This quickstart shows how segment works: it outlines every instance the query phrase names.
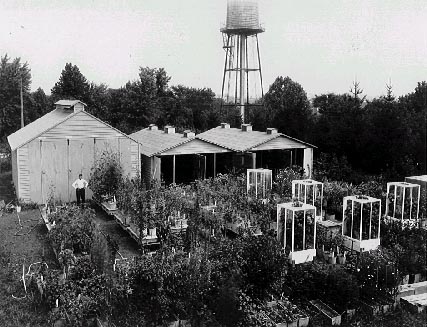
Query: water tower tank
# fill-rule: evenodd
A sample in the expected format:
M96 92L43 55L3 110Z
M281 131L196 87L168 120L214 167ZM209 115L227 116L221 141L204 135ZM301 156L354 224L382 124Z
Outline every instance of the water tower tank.
M259 30L260 28L258 10L258 3L254 1L228 1L227 8L226 30L250 31L255 30Z

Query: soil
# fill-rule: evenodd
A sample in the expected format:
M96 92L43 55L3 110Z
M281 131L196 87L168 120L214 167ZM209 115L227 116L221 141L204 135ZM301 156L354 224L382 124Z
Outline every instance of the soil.
M0 326L6 327L11 326L17 327L24 326L47 326L47 313L37 310L32 307L31 302L28 298L20 299L13 298L12 295L19 298L24 297L25 293L21 277L22 276L23 264L26 273L30 264L44 260L51 269L58 269L58 264L47 238L47 230L42 222L39 210L31 210L18 213L14 212L10 213L4 213L0 218ZM19 218L21 222L22 228L19 223Z

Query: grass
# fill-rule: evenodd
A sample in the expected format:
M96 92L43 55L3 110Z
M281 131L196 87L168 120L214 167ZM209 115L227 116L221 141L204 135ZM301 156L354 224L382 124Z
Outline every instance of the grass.
M46 239L46 228L41 222L39 210L31 210L20 213L21 224L25 227L20 227L17 214L16 212L3 214L0 218L0 326L5 327L36 327L49 326L47 323L47 313L42 310L36 310L28 298L20 299L15 299L11 296L20 297L26 296L21 278L22 272L22 266L25 265L26 271L31 263L39 261L43 259L48 263L49 267L57 268L57 263L52 250Z

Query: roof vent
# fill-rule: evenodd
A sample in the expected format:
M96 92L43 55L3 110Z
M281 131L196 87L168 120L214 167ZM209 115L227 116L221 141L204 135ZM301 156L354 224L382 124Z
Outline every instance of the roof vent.
M156 124L150 124L149 126L149 130L158 130L158 128Z
M267 128L266 133L269 135L273 134L277 134L278 132L279 131L275 128Z
M195 133L190 130L186 130L182 133L184 133L184 137L187 138L193 138L195 137Z
M221 123L221 128L230 128L230 124L226 123Z
M241 130L244 132L248 132L252 131L252 125L250 124L242 124L241 126Z
M78 100L60 100L55 103L55 109L60 109L71 110L72 108L73 112L81 111L84 111L86 106L86 104Z
M164 128L164 132L167 134L174 134L175 132L175 127L171 126L167 125L169 126L165 126Z

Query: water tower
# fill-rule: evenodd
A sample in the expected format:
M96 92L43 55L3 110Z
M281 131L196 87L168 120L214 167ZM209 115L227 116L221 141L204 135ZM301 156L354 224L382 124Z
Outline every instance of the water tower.
M227 14L225 27L221 28L223 39L223 47L226 53L224 67L221 96L222 98L221 107L233 107L240 110L242 122L245 123L245 107L256 104L252 103L256 98L263 97L263 91L261 65L258 38L258 34L265 31L259 24L258 3L254 1L231 1L229 0L227 4Z

